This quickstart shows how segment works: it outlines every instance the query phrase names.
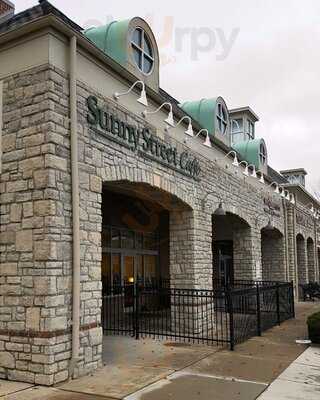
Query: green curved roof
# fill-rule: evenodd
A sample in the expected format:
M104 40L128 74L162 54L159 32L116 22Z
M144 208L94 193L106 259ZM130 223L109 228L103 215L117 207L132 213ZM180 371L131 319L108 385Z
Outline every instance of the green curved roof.
M260 145L263 144L266 148L265 142L262 138L258 138L258 139L244 141L237 143L233 144L233 147L237 152L240 156L240 157L248 162L248 164L253 164L258 169L260 169L260 159L259 155L260 151Z
M224 101L220 96L216 98L206 99L202 99L198 101L183 102L180 106L181 108L195 120L204 128L208 130L211 135L214 135L215 129L215 122L216 108L218 99Z
M108 55L120 64L124 66L126 65L128 55L127 52L127 37L129 26L131 20L124 20L122 21L114 21L104 26L90 28L84 31L84 35L89 39L99 48Z

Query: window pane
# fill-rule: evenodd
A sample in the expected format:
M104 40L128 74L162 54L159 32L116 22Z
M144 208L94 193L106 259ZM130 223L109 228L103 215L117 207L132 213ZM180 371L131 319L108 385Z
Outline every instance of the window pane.
M144 256L144 263L145 279L145 283L148 284L152 284L156 282L156 256L146 256L148 255Z
M102 285L102 293L104 294L108 293L108 289L110 288L111 284L111 255L107 253L102 255L101 273Z
M142 249L143 247L143 235L140 233L136 233L136 245L135 243L136 249Z
M146 73L150 73L150 72L152 69L153 61L147 57L145 55L144 57L144 65L143 72Z
M115 254L117 255L112 255L112 278L113 286L121 286L121 258L120 254Z
M141 29L135 29L135 32L134 30L132 40L137 46L142 47L142 33Z
M141 51L137 49L134 46L133 48L133 53L135 61L137 65L141 70L142 67L142 55Z
M158 248L157 244L157 240L156 235L152 234L145 234L144 239L144 249L147 250L157 250Z
M144 279L143 264L143 256L141 255L137 255L136 258L136 272L137 282L139 283L143 283Z
M133 249L134 247L134 233L131 231L129 231L123 230L121 233L122 246L120 246L124 249Z
M127 284L134 283L134 257L132 256L124 256L124 274L123 278L124 284Z
M151 45L148 38L146 37L146 33L144 36L144 52L150 56L151 57L153 56L152 49Z
M119 248L121 247L120 242L120 233L119 229L112 228L112 248Z

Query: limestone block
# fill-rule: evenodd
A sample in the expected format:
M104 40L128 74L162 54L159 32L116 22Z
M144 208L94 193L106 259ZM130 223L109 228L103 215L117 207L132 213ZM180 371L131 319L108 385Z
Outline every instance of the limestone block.
M90 189L92 192L101 193L102 189L102 181L100 177L95 176L91 175L93 176L90 176Z
M67 160L63 158L50 154L46 154L45 157L45 167L52 168L64 171L67 171Z
M56 243L52 241L36 241L34 245L34 256L35 260L40 261L47 261L52 260L57 258L57 256Z
M37 216L42 216L55 215L56 211L56 206L54 201L52 200L40 200L34 202L34 214Z
M28 330L37 331L39 330L40 322L40 308L32 307L34 308L27 308L26 313L26 329Z
M18 203L19 204L12 204L10 208L10 221L13 222L21 222L22 216L22 205Z
M0 276L17 275L17 263L3 263L1 264L0 265Z
M24 230L16 232L16 251L26 251L24 252L32 251L33 247L33 241L32 230Z
M0 366L3 367L11 369L15 368L15 359L13 355L11 353L7 352L0 352Z

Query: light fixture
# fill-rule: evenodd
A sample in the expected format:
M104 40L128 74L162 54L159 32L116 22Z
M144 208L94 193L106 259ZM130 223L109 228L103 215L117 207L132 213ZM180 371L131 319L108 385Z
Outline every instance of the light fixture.
M280 194L279 186L277 182L273 182L268 186L270 187L274 185L275 185L274 193L279 194Z
M245 176L249 176L248 165L248 163L244 160L243 160L239 163L239 167L241 164L245 164L245 171L244 169L243 173Z
M224 208L223 207L223 203L220 201L218 208L214 211L213 215L218 216L226 216L226 212Z
M295 198L293 194L291 192L290 195L290 200L291 204L295 205Z
M188 120L189 122L187 130L185 130L185 134L193 138L194 134L192 126L192 121L190 117L188 116L183 116L175 126L176 127L180 125L183 120ZM165 129L168 132L170 128L168 125Z
M168 102L165 102L155 110L153 111L148 111L146 110L142 112L142 115L145 119L147 116L148 115L157 113L160 109L167 105L170 108L168 116L164 121L169 125L172 127L176 126L174 124L172 105L172 104Z
M115 92L113 96L114 98L114 99L118 101L120 97L126 95L130 93L136 85L141 84L142 88L140 96L137 100L139 103L147 107L148 105L147 97L146 95L145 84L143 81L139 80L137 80L126 92L122 93Z
M259 172L260 176L259 182L263 184L265 184L264 176L262 171L258 170L260 171L257 171L257 175Z
M256 169L255 165L254 164L250 164L248 167L248 168L252 167L252 172L251 177L256 178L257 178Z
M231 151L225 155L225 158L230 157L228 156L232 154L234 155L234 159L232 165L236 167L239 167L239 162L238 160L236 151Z
M134 283L134 277L129 277L128 280L129 283Z
M196 135L195 137L197 137L203 132L207 133L206 134L206 138L204 143L202 144L207 147L212 147L210 138L209 133L207 129L201 129Z
M281 189L280 196L283 198L287 197L285 195L285 190L282 186Z

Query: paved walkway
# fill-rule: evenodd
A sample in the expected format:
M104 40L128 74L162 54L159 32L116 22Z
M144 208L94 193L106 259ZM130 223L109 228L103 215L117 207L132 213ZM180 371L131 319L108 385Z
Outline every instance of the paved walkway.
M320 347L310 347L287 368L267 389L262 395L257 398L260 400L320 400Z
M130 338L106 337L104 358L106 365L94 374L77 380L68 382L56 388L47 388L12 382L0 381L0 398L7 400L106 400L116 399L137 400L165 400L169 399L178 400L253 400L258 398L262 400L300 400L299 393L310 393L310 396L304 395L303 400L315 400L314 393L320 398L320 370L318 349L309 348L307 352L300 356L306 350L306 346L295 344L296 338L306 338L306 317L320 307L319 303L299 303L296 309L298 318L289 321L264 333L263 337L257 337L237 346L234 352L212 347L159 342L148 340L136 341ZM294 394L289 393L288 388L299 385L299 390L294 390ZM304 374L299 371L302 367Z

